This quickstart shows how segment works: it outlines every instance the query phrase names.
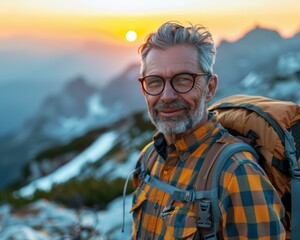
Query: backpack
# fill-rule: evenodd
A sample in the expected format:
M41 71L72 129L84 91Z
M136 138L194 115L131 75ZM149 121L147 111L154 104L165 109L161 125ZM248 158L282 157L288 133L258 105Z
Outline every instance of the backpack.
M300 236L300 208L295 203L300 197L300 169L298 164L300 161L300 106L291 102L280 101L256 96L235 95L219 101L209 107L209 111L214 112L218 121L233 135L242 140L236 143L232 143L231 135L225 136L225 141L215 143L209 151L206 157L210 161L203 161L209 163L201 167L200 174L206 173L207 182L203 184L201 190L191 191L183 190L165 183L148 175L154 164L154 147L151 143L145 153L141 163L141 171L140 176L141 180L171 195L173 200L178 201L193 202L198 201L195 205L195 209L198 214L198 225L201 230L201 236L205 239L216 239L216 235L221 217L221 215L218 204L218 186L222 170L228 159L233 155L242 151L247 151L252 153L258 160L257 166L262 167L281 198L286 211L285 223L284 223L287 234L287 238L296 239L296 236ZM195 183L195 189L199 189L199 181Z
M288 239L293 226L292 239L296 239L296 236L300 237L300 206L295 202L300 200L300 106L291 102L281 101L258 96L235 95L219 101L210 106L209 110L215 112L217 120L224 127L233 135L241 139L252 146L259 155L258 162L260 166L264 169L274 187L277 191L285 208L286 215L284 223Z

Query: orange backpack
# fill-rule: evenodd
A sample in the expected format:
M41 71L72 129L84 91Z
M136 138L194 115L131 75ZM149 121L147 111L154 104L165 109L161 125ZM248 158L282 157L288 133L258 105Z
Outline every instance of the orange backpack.
M259 163L263 168L267 174L271 182L281 198L286 211L285 224L288 240L291 236L293 240L300 236L300 205L295 203L300 200L300 106L294 103L276 100L257 96L234 95L216 102L208 110L215 112L217 120L220 123L233 135L250 144L256 151L259 155Z

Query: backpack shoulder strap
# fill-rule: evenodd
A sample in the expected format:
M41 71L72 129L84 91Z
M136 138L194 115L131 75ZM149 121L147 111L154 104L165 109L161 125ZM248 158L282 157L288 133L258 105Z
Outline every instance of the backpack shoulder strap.
M144 174L150 169L150 172L152 168L155 162L155 161L154 157L150 158L149 158L152 154L154 150L154 143L150 143L143 156L141 162L141 173ZM150 160L152 159L152 161L148 161Z
M219 199L218 192L219 184L221 173L227 161L235 154L242 151L247 151L251 153L258 159L258 156L255 150L249 145L243 142L231 143L233 144L225 143L220 143L216 142L211 148L205 158L204 162L206 163L201 170L199 174L201 176L201 172L207 171L205 184L204 181L197 181L197 184L200 184L205 190L210 192L210 199L200 199L195 205L196 212L198 212L199 218L198 224L201 230L201 235L206 239L211 239L209 240L217 239L217 235L218 229L221 219L221 213L219 207ZM196 197L199 192L204 192L201 190L196 192ZM209 212L211 212L214 218L211 218ZM209 170L207 166L209 162ZM213 219L213 224L210 220Z

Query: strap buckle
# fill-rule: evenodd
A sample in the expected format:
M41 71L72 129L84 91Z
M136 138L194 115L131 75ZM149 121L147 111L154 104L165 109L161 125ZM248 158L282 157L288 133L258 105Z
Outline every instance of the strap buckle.
M199 203L199 211L198 216L199 214L198 226L202 228L211 228L212 226L211 219L210 221L210 216L211 202L208 200L204 200L202 199Z
M296 168L291 171L291 173L292 177L298 180L300 180L300 168L298 167Z

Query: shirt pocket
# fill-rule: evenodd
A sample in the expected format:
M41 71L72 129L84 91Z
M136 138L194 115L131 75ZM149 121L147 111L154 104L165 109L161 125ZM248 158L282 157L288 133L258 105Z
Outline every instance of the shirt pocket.
M168 214L164 216L164 220L166 229L164 240L179 239L189 240L194 238L197 232L197 217L195 213L188 208L186 207L175 207L175 209Z
M140 230L141 226L141 221L142 209L143 203L145 203L147 199L147 195L145 191L144 192L141 188L137 188L135 192L133 194L132 203L132 207L130 211L132 214L133 221L132 230L132 238L130 239L136 239Z

